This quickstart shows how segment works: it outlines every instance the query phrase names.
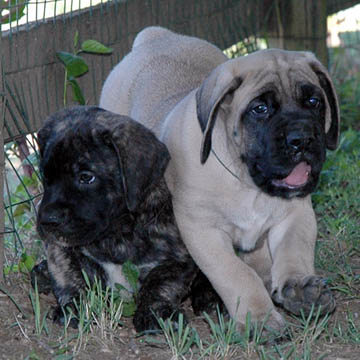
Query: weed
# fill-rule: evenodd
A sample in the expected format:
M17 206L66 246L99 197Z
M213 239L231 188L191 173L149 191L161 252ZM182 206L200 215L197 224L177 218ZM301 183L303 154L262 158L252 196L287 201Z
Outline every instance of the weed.
M357 290L360 283L360 278L353 266L353 259L359 256L360 236L359 232L360 218L360 185L358 180L360 176L360 133L350 129L342 134L339 147L335 152L329 152L320 180L319 188L313 196L314 207L319 219L319 239L317 243L316 262L317 267L324 269L330 274L329 281L331 288L349 296L353 294L359 294Z
M243 338L237 330L237 326L235 321L233 319L225 320L224 316L217 307L217 322L214 322L210 316L206 313L204 313L204 317L209 325L211 333L211 345L210 343L205 353L213 355L216 357L224 358L230 355L233 349L232 348L233 345L243 343ZM247 317L247 322L246 327L245 334L246 332L245 338L249 339L250 331L250 324L248 321L251 318Z
M80 293L79 298L73 300L73 307L70 306L63 310L64 318L64 337L67 343L74 339L74 335L69 336L68 329L71 324L76 324L78 331L75 337L76 344L73 349L73 355L86 347L90 334L95 333L99 335L100 339L112 342L116 339L118 339L117 330L124 325L121 320L123 308L123 302L116 289L108 287L104 288L100 280L95 278L92 285L86 273L82 272L86 283L86 290Z
M124 276L131 288L127 290L123 285L115 284L115 290L116 288L115 297L117 301L122 301L122 313L124 317L130 317L134 315L136 310L136 305L135 300L138 294L139 288L139 275L140 275L139 271L135 265L129 261L126 261L122 266L122 272Z
M94 331L95 326L100 332L101 338L106 339L114 340L115 330L122 325L121 319L122 313L122 301L116 292L117 291L107 286L104 291L101 281L95 278L93 285L90 284L90 280L84 271L83 275L85 279L87 288L85 292L81 293L78 301L74 298L74 303L76 311L76 319L79 324L79 332L83 334Z
M47 336L49 333L46 322L46 318L49 310L45 311L45 312L42 316L41 311L41 309L39 295L37 284L37 282L35 279L35 291L31 290L30 291L30 298L34 314L35 320L35 331L36 335L41 336L43 332L43 330Z
M271 350L265 350L267 349L263 346L262 346L258 349L258 353L260 360L277 360L279 359L284 360L293 359L293 356L296 350L296 348L295 344L291 344L285 343L285 344L278 345L280 344L275 344Z
M79 46L79 33L76 31L73 42L74 53L71 53L63 51L59 51L55 53L64 66L65 70L64 91L63 97L64 105L66 107L67 89L70 84L73 92L73 99L81 105L85 105L85 99L82 91L76 79L88 72L89 68L84 58L78 55L83 52L94 54L110 54L113 50L107 47L95 40L86 40Z
M328 332L328 324L330 317L329 313L323 316L320 316L321 310L320 306L316 311L314 306L313 306L308 316L305 316L301 310L301 316L298 318L296 318L296 322L292 324L292 327L297 334L296 339L292 339L296 342L300 344L308 344L310 345L320 338L321 335Z
M195 340L198 335L195 329L194 329L185 323L184 316L182 313L178 313L178 318L175 323L171 317L165 320L161 318L157 318L160 327L164 335L166 342L170 348L172 352L172 360L185 359L185 355L195 343Z
M358 318L358 314L354 315L355 314L349 311L346 314L346 322L344 323L336 322L333 328L332 335L334 339L349 344L360 345L360 322Z
M348 325L347 334L347 338L349 342L356 344L360 344L360 325L359 320L356 324L353 313L349 312L348 311L347 317Z

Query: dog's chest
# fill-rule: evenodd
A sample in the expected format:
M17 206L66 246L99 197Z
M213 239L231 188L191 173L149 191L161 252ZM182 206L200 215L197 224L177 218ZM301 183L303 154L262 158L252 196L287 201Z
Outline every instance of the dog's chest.
M253 250L256 246L257 242L264 234L268 229L267 223L260 219L257 221L250 221L246 222L242 221L237 221L227 226L226 232L230 237L232 241L234 247L240 250L244 251L248 251Z
M249 201L248 203L244 202L241 206L234 208L232 212L228 214L227 219L230 221L225 225L224 229L231 239L234 247L244 251L248 251L252 250L257 246L257 242L273 227L277 219L283 217L283 209L280 207L273 207L268 204L259 207L257 203Z
M105 273L106 277L106 285L114 288L115 284L119 284L126 288L127 290L131 291L131 287L124 274L122 268L122 264L117 264L113 262L101 260L95 256L87 249L83 248L81 252L86 256L95 262L102 267Z
M131 291L131 287L123 273L122 269L122 265L116 264L109 262L107 263L105 262L100 264L103 268L106 273L107 277L107 285L111 287L115 287L115 284L119 284L123 286L128 290Z

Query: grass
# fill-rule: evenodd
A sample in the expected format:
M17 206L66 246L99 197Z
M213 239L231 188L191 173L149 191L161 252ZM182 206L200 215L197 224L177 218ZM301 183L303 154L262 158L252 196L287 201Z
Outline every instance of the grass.
M74 300L74 310L64 311L65 320L62 334L56 344L49 347L52 353L57 355L56 359L69 359L78 355L81 351L85 350L90 339L95 337L104 344L113 344L117 341L121 341L117 332L123 326L122 317L123 304L116 291L107 287L104 289L100 281L95 280L94 284L91 285L85 273L87 288L81 295L78 301ZM34 322L34 331L36 336L51 337L47 322L48 309L44 311L42 308L37 287L35 283L35 289L30 291L29 295L31 300ZM21 330L25 338L30 338L18 322L17 324ZM71 324L75 320L78 326L76 330L72 329ZM32 354L33 358L36 355Z
M50 309L46 310L42 315L42 310L40 305L40 301L37 283L36 279L35 282L35 287L34 291L31 289L29 294L34 314L35 326L35 331L36 335L41 336L43 332L44 332L47 336L49 332L47 326L47 317L49 310Z
M317 244L316 259L316 266L330 274L329 282L332 288L349 296L355 294L359 295L360 276L359 275L360 263L356 261L360 254L360 234L359 230L360 222L360 133L350 129L342 134L339 149L329 154L322 173L318 190L313 197L314 206L319 222L319 240Z
M118 339L117 331L123 324L121 320L123 313L123 303L116 290L108 287L104 288L101 283L96 278L94 284L91 284L85 272L84 275L87 286L85 291L81 294L78 300L74 299L74 307L69 309L69 313L64 311L65 320L64 333L65 340L68 340L68 330L73 321L78 325L77 334L75 338L74 354L85 348L89 339L89 335L96 333L99 338L105 342L114 343L114 339Z
M184 316L182 313L179 313L177 320L176 318L176 323L171 320L174 320L170 318L165 320L161 318L158 318L158 322L161 330L163 332L166 344L168 345L172 353L172 359L175 360L182 359L186 359L185 356L190 350L193 345L196 344L199 339L199 336L196 330L185 323ZM149 343L152 341L148 339Z

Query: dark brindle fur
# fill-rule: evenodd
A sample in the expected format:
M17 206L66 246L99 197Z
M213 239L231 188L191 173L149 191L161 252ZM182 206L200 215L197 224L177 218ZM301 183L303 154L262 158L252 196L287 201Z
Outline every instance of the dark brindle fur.
M62 308L71 303L85 285L82 270L86 272L90 279L99 278L103 284L112 285L116 282L126 284L120 266L128 259L140 270L140 288L134 322L136 330L141 331L158 327L153 313L164 318L179 310L180 303L187 295L198 270L188 253L180 237L172 209L171 196L163 177L165 169L170 157L166 148L149 130L127 117L114 114L96 107L77 107L60 111L49 118L38 135L41 158L41 167L44 179L44 195L39 209L37 226L39 234L46 244L48 267L54 293L59 306L55 312L55 321L63 322ZM208 305L194 297L194 305L197 311Z

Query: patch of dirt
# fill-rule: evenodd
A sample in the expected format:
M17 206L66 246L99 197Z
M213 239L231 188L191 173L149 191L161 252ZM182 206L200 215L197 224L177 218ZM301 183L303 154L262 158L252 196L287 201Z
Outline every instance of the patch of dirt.
M124 323L123 327L115 332L113 339L103 338L99 330L94 330L87 338L87 342L78 343L78 330L69 328L65 337L63 328L53 323L49 318L46 322L48 330L47 335L43 332L40 336L36 334L35 320L29 295L31 287L28 277L22 274L12 274L0 286L13 297L14 302L4 292L0 290L0 359L29 359L33 360L42 359L67 359L106 360L110 359L163 360L169 360L173 358L171 350L165 343L163 336L151 336L152 342L148 343L149 336L136 336L131 319L122 319ZM320 358L332 360L360 360L360 298L350 299L338 294L336 311L331 317L327 333L323 333L318 339L309 341L308 347L311 352L311 360ZM247 350L239 346L233 346L226 357L212 355L204 358L209 359L221 358L228 359L260 359L261 352L271 355L273 359L282 359L273 345L262 345L254 346L250 344ZM209 327L202 317L195 317L190 307L186 302L185 311L188 319L192 327L196 329L202 341L211 340ZM304 344L303 339L304 333L300 331L293 338L296 345L296 351L288 358L293 359L303 359ZM349 329L349 323L348 316L351 312L354 326L358 329L353 331L353 336L359 338L348 341L350 335L340 334L336 337L337 329ZM40 295L42 313L50 309L55 303L54 296ZM293 344L286 339L276 345L286 354ZM199 352L195 347L193 353L188 352L185 359L199 359ZM295 333L299 321L286 315L288 320L294 324Z

